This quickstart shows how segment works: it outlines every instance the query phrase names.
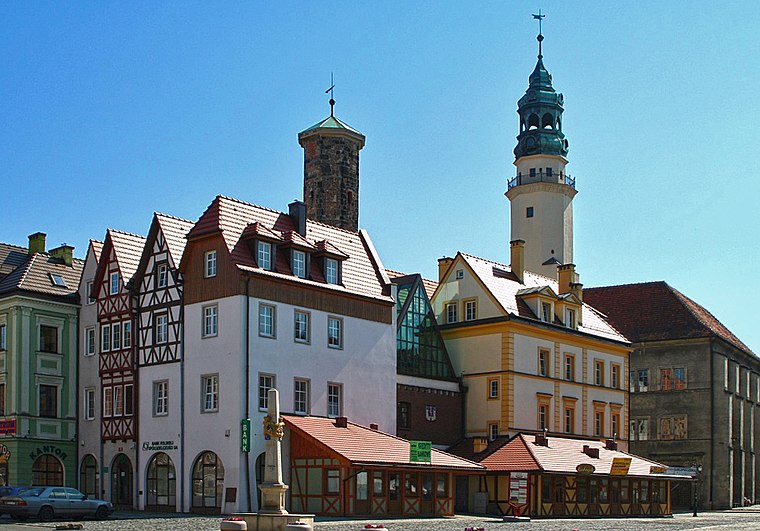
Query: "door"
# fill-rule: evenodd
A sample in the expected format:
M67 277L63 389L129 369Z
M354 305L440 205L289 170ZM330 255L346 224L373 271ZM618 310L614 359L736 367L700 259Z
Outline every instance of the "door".
M429 516L434 514L434 508L433 504L434 494L434 486L433 479L434 477L432 473L423 473L421 476L421 503L420 514L423 516Z
M469 496L469 480L467 476L457 476L456 479L455 502L455 513L464 513L469 512L468 502Z
M388 474L388 515L402 515L401 502L401 473L392 472Z
M369 514L368 472L364 471L356 473L355 480L355 514L360 515L365 515Z
M118 454L113 462L111 476L111 500L115 508L124 509L133 508L133 474L130 459L124 454Z

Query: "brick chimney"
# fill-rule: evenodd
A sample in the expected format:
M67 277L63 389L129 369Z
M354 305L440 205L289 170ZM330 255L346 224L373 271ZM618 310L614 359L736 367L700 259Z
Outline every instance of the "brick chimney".
M609 450L617 450L618 446L614 438L609 438L605 440L605 448Z
M337 417L336 416L334 425L339 428L347 428L347 417L341 416L342 417Z
M291 217L294 226L296 230L300 235L305 237L306 233L306 206L304 202L296 200L288 205L289 211L289 216Z
M451 264L455 260L450 257L443 257L438 259L438 282L442 282L445 274Z
M479 453L483 451L487 448L488 444L488 439L484 438L477 438L473 439L473 449L474 453Z
M29 235L29 254L31 255L37 253L44 253L46 250L46 234L41 232L36 232L36 233Z
M515 274L521 282L523 281L525 256L525 241L518 239L510 241L510 268L513 274Z
M73 263L73 255L74 247L64 244L49 251L50 255L57 258L62 259L66 266L71 266Z
M559 295L567 294L571 292L571 284L577 282L575 270L575 264L570 263L566 264L561 264L557 266L558 274L558 285Z
M582 303L583 299L583 284L578 282L571 282L570 285L570 292L574 294Z
M535 435L535 439L534 441L536 445L538 445L548 447L548 438L545 432L543 432Z
M379 427L378 424L374 423L370 423L369 428L374 431L378 431Z
M593 448L588 445L584 445L583 448L583 453L592 458L594 458L598 459L599 457L599 448Z

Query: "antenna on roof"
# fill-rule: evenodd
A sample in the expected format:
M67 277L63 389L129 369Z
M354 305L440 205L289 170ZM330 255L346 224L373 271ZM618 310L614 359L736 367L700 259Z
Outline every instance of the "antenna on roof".
M331 109L331 117L335 116L334 115L334 106L336 102L335 103L334 96L334 86L335 88L333 72L331 72L331 86L324 92L330 94L330 98L329 102Z

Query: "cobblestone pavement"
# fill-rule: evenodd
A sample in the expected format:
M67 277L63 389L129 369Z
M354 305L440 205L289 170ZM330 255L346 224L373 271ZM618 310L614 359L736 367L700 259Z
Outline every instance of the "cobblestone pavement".
M702 513L696 519L689 514L679 514L672 518L579 520L580 519L542 520L520 523L504 523L498 518L461 516L443 519L354 519L356 520L319 518L314 528L319 531L361 531L366 523L383 524L388 531L400 530L409 531L462 531L469 527L482 528L487 531L613 531L646 529L646 531L674 531L698 529L721 530L760 530L760 507L749 509L720 512ZM150 515L138 513L118 514L107 521L81 521L84 531L219 531L221 518L199 517L183 515ZM30 522L22 524L6 518L0 518L0 531L40 531L53 529L67 522L43 523Z

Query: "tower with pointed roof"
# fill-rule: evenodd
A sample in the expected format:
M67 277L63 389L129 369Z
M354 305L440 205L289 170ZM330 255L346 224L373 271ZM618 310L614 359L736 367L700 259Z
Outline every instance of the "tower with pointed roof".
M365 136L334 116L335 99L330 99L331 111L330 116L298 134L299 144L304 148L304 192L303 199L306 205L307 218L355 232L358 228L359 202L359 151L365 146Z
M517 175L508 181L508 189L506 193L511 205L511 240L522 240L526 242L524 261L525 269L553 278L557 278L557 265L573 263L573 223L572 200L576 194L575 180L566 174L568 143L562 129L563 95L555 91L550 74L543 63L542 46L543 36L540 32L537 37L539 48L537 63L529 78L529 86L524 96L518 101L519 131L514 152Z

